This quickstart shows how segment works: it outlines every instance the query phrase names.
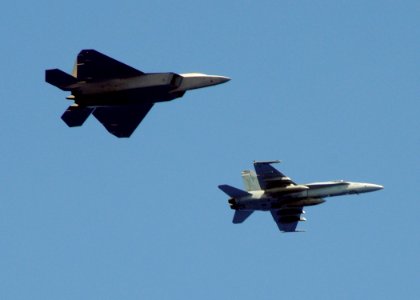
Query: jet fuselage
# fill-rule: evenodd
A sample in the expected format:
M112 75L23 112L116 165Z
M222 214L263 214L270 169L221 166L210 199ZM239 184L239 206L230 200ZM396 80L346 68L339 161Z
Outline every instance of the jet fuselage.
M381 185L366 183L339 181L332 181L330 182L321 182L292 186L291 188L273 189L253 191L248 192L250 195L238 198L233 198L229 200L232 209L245 210L269 210L286 206L289 207L298 206L296 207L317 205L326 202L322 198L351 194L356 194L370 192L379 190L383 188ZM296 193L292 188L297 189Z
M87 81L80 81L67 87L73 94L66 99L74 100L77 104L90 107L137 104L147 101L154 102L163 102L172 100L183 96L186 91L219 84L228 81L229 78L222 76L208 75L197 73L180 74L172 73L150 73L144 75L125 78L118 78L91 82Z

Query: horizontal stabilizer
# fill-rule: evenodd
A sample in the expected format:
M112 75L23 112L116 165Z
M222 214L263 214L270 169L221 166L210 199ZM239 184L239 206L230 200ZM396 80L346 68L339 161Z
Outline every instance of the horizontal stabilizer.
M81 126L86 120L90 115L94 109L93 108L81 107L77 106L79 105L72 105L67 108L67 109L60 118L70 127L74 127Z
M61 70L57 69L49 69L51 70L46 70L45 74L45 78L46 82L51 84L61 89L66 91L70 91L72 89L68 87L73 84L77 83L77 79Z
M233 219L233 223L237 224L240 223L244 222L254 211L252 210L246 211L236 210Z
M233 198L238 198L245 197L251 195L251 194L247 192L236 188L228 185L219 185L218 188L228 195Z

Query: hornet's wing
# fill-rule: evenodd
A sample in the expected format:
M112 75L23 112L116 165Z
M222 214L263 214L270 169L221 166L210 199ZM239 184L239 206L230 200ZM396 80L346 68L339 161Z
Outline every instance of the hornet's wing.
M130 137L131 135L152 107L154 103L147 102L140 105L123 106L107 107L99 107L94 110L93 114L103 125L110 133L118 137Z
M77 58L76 63L73 70L73 76L77 78L80 81L98 81L107 79L126 78L130 77L143 75L144 73L136 69L118 61L103 54L97 51L92 49L83 50L78 54Z
M286 187L290 185L296 185L291 179L270 165L273 163L278 163L281 161L264 161L260 162L254 161L254 165L258 180L259 184L263 190L267 189L278 188Z
M307 220L303 217L301 217L301 214L304 214L303 207L286 207L280 209L272 210L270 211L280 231L285 232L296 232L296 228L299 221L303 221Z

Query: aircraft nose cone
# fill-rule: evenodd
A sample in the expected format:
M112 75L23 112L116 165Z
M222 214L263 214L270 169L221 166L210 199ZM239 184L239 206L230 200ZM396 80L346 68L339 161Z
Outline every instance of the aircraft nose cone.
M229 77L221 76L213 76L211 77L210 78L210 82L214 84L219 84L227 82L231 80Z
M178 87L178 90L188 90L201 88L220 84L224 83L230 80L230 78L223 76L213 75L209 75L198 73L189 73L187 74L179 74L183 77L182 82L180 87Z
M380 190L384 188L382 185L373 184L369 184L368 186L367 184L367 188L370 190L368 191L375 191Z
M380 185L375 185L377 190L385 189L384 188L384 186Z
M197 85L202 85L199 87L203 87L221 84L227 82L231 80L229 77L214 75L202 75L204 76L199 76L195 77L195 81Z

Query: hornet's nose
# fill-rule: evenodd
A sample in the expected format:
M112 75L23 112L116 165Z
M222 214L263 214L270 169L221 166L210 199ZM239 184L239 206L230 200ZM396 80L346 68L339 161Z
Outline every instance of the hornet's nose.
M182 90L188 90L202 88L204 87L216 85L224 83L230 80L230 78L224 76L210 75L203 74L199 73L189 73L187 74L180 74L182 77L182 81L180 86L176 89L177 91Z
M372 184L366 184L365 187L366 190L370 192L371 191L375 191L380 190L384 188L382 185Z

